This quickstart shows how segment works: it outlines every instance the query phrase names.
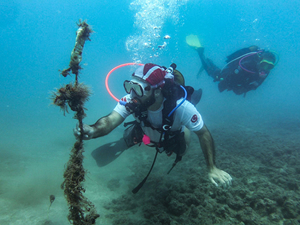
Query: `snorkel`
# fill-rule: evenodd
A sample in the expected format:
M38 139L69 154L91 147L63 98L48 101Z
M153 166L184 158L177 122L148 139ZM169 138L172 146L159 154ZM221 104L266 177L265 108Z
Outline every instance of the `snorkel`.
M126 111L127 110L131 113L135 112L137 113L144 109L146 109L149 105L154 103L155 101L154 96L146 101L144 104L140 104L139 99L137 98L132 98L130 102L128 102L120 100L116 97L113 94L110 90L108 83L108 80L111 74L116 70L123 67L128 66L137 65L142 66L145 64L135 63L126 63L115 67L111 70L109 72L106 76L105 83L106 90L107 90L110 96L120 104L126 107Z
M123 67L128 66L137 65L142 66L145 64L135 63L126 63L115 67L111 70L109 72L106 76L105 83L105 85L106 89L111 97L122 105L126 107L128 110L133 112L134 111L139 109L137 108L138 102L135 98L130 102L123 101L114 96L110 90L108 83L108 80L111 74L116 70ZM169 118L179 106L181 106L186 99L187 97L187 93L185 89L181 84L180 86L184 92L184 96L182 100L168 115ZM172 74L174 69L177 67L175 66L177 65L173 64L165 71ZM152 97L150 102L150 100L146 102L146 105L149 105L151 102L152 104L154 103ZM143 109L145 107L144 105Z
M108 80L111 74L116 70L122 67L134 65L138 65L142 66L144 64L134 63L126 63L115 67L111 70L109 72L106 77L105 81L105 85L106 89L111 97L122 105L124 105L125 106L127 102L120 100L113 95L109 88L108 84Z

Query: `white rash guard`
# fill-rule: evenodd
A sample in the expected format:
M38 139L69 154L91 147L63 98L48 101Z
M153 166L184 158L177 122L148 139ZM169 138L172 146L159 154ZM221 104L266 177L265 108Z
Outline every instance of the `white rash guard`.
M190 102L186 100L183 104L176 109L174 113L173 119L173 123L171 131L176 131L181 130L183 133L185 127L192 131L199 131L203 127L204 123L200 114L194 106ZM161 128L162 124L162 115L163 103L160 108L156 111L152 111L148 110L148 115L147 119L154 128ZM160 134L159 131L155 130L150 127L142 126L144 133L149 136L151 141L158 143L160 138ZM124 118L124 119L131 114L126 110L125 106L118 103L114 110ZM131 99L129 94L120 99L128 103ZM183 100L181 99L177 100L177 105Z

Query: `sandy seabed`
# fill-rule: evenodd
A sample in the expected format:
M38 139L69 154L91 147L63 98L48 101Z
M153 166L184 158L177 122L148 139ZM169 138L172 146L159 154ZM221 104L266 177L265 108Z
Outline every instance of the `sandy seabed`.
M85 167L88 171L85 184L87 198L94 203L100 216L96 224L118 225L143 225L222 224L245 224L249 225L278 224L300 224L300 146L300 124L292 124L270 127L266 133L262 130L255 130L241 126L210 128L215 140L217 151L217 166L233 176L233 182L231 187L215 187L208 181L205 162L196 137L192 135L192 143L188 152L168 176L167 172L171 167L176 156L167 157L164 153L159 155L153 170L146 183L136 195L131 192L144 178L151 166L155 153L152 148L135 146L126 150L122 149L122 141L117 139L122 136L121 128L106 138L85 142ZM67 142L53 139L50 143L43 144L45 149L61 149L53 153L41 151L33 154L9 151L14 145L6 146L1 153L1 162L0 205L1 209L0 224L20 225L19 224L44 225L69 224L67 219L68 208L60 187L64 166L68 159L68 155L72 145L72 138ZM52 193L56 198L51 207L49 198Z

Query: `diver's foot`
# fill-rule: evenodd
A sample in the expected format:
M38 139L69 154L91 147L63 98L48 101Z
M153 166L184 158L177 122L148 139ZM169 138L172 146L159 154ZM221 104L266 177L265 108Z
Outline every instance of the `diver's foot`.
M194 91L191 97L191 103L195 106L200 102L202 95L202 90L201 88L199 89Z

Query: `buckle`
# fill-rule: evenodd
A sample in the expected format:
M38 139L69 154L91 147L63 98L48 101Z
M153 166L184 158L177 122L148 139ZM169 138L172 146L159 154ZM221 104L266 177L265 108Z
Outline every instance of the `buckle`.
M170 130L172 126L165 124L167 125L163 125L162 128L164 131Z

